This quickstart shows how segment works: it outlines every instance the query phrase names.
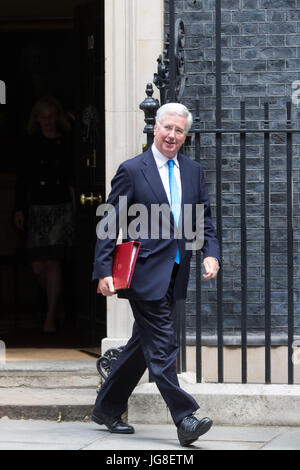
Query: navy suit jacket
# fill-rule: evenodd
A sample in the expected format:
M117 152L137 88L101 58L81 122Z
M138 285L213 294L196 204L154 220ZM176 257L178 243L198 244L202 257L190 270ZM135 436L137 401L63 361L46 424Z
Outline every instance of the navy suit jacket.
M184 299L186 295L190 269L190 262L192 251L186 249L186 243L191 241L183 235L181 239L174 238L174 220L171 213L171 236L166 239L162 236L150 238L151 222L151 205L166 204L170 208L165 190L151 149L121 164L111 184L111 191L106 203L113 205L117 218L120 211L119 196L127 196L128 208L134 204L143 204L148 210L148 225L149 233L147 237L139 238L141 245L130 289L118 291L118 296L124 298L137 298L145 300L159 300L166 294L174 265L174 261L178 247L180 251L180 262L174 289L174 300ZM207 189L201 165L179 152L178 157L182 187L182 209L186 203L195 209L192 213L192 224L195 229L195 210L196 204L204 204L204 243L202 249L204 257L212 256L218 259L220 264L219 245L211 218L211 213ZM112 275L112 262L116 239L96 239L95 258L93 279L97 279ZM128 226L136 218L132 216L127 220ZM124 241L132 240L129 235ZM119 224L117 220L117 232L119 229Z

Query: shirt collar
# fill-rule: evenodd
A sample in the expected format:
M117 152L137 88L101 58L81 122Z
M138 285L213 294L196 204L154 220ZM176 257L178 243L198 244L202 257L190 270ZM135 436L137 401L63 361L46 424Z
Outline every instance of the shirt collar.
M157 165L159 169L169 161L169 158L165 157L157 148L154 143L152 146L152 152ZM173 158L175 166L179 167L178 159L177 158L177 153L176 156Z

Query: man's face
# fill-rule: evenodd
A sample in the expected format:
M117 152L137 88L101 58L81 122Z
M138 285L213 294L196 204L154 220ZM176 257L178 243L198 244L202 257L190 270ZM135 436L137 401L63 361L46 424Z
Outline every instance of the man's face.
M186 137L186 133L187 117L169 114L168 113L159 124L161 125L155 124L154 135L154 143L158 150L166 157L170 159L174 158L185 141Z

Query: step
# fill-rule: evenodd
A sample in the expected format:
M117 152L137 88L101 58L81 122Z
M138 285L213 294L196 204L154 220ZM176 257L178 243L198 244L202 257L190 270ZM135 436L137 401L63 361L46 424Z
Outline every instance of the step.
M8 387L0 389L0 418L6 417L10 419L27 419L46 420L69 421L85 421L90 420L91 413L97 396L97 391L95 387L91 388L61 388L57 389L20 387Z
M12 419L31 419L69 421L80 421L89 420L95 402L100 381L100 377L96 367L96 360L50 360L46 361L30 361L8 362L0 364L0 418L5 417Z
M97 396L97 392L100 379L97 371L95 372L93 361L33 361L27 362L1 364L0 377L0 418L5 417L12 419L36 419L66 421L80 421L89 420ZM262 384L216 383L207 383L197 384L193 373L179 374L179 381L183 389L192 395L200 405L199 416L210 416L217 425L249 425L300 426L300 385L271 384L267 385ZM168 409L157 388L154 383L143 383L137 386L129 400L128 409L128 421L132 423L155 424L171 424L172 420Z
M97 388L100 381L100 377L96 367L96 361L90 360L68 360L64 361L25 361L0 363L0 389L6 387L59 388L86 387L92 387Z
M179 375L179 381L183 389L192 395L200 406L197 416L203 417L208 416L213 419L215 424L224 425L264 425L287 426L300 426L300 385L271 384L267 385L263 384L211 383L196 384L193 372ZM146 383L138 386L130 398L128 408L128 419L129 423L168 424L172 423L172 418L166 405L154 383Z

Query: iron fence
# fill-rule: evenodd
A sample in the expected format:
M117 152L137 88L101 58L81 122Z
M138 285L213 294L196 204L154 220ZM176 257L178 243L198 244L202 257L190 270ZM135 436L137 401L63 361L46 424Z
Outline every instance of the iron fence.
M246 179L247 171L247 139L250 134L263 134L264 184L264 269L264 335L265 357L265 383L271 383L272 379L271 368L271 308L272 304L271 293L271 268L270 185L270 137L275 133L284 133L286 137L286 204L287 224L286 228L287 250L287 302L288 306L287 319L287 345L288 355L287 359L288 379L289 384L294 383L293 347L294 343L294 267L293 259L294 251L293 204L293 136L300 131L292 126L291 116L292 106L291 102L286 102L286 124L282 127L275 128L269 117L270 113L269 99L264 102L264 120L260 128L252 128L247 125L246 118L246 101L241 101L240 106L240 122L230 128L227 123L224 129L222 122L222 53L221 30L222 21L221 0L216 0L215 4L216 46L216 80L215 129L205 129L200 121L199 98L196 99L194 122L191 135L194 140L194 159L200 162L201 136L212 133L215 137L216 165L215 179L216 185L216 227L221 249L221 259L223 252L223 225L222 208L223 204L222 185L222 147L224 135L229 134L237 134L239 138L240 174L240 208L241 304L240 328L241 334L241 383L247 383L248 321L248 312L247 219ZM167 58L169 73L167 77L168 101L174 101L177 97L178 62L183 58L176 56L176 45L178 41L174 27L176 23L175 6L175 0L169 0L169 35L168 39L169 51ZM197 383L202 381L202 315L201 255L198 251L196 255L196 322L195 326L196 360L196 373ZM221 268L217 280L217 342L218 382L224 382L224 333L223 294L224 290L223 273ZM187 356L186 351L187 346L185 305L181 302L177 309L176 321L180 352L177 363L179 372L186 371Z
M293 215L293 135L300 132L299 129L292 128L291 115L292 106L290 102L286 102L286 122L284 127L271 127L269 118L270 102L264 102L264 120L260 129L247 126L246 117L246 102L240 102L240 125L232 127L208 129L201 128L199 112L199 97L196 103L196 113L191 134L193 138L194 159L200 163L201 136L205 134L211 134L215 135L216 149L216 223L217 235L220 243L221 259L223 252L223 225L222 208L223 204L222 183L222 146L223 136L227 134L235 134L239 135L240 175L239 181L240 187L240 237L241 307L240 327L241 337L241 383L247 383L247 352L248 344L247 340L248 326L248 274L247 257L248 253L247 234L247 202L246 193L247 183L246 179L247 171L247 137L252 134L262 134L264 142L264 229L264 322L265 366L265 383L271 383L271 253L271 232L270 215L271 211L270 198L270 136L275 133L286 134L286 208L287 224L286 229L287 251L287 287L288 311L287 316L288 384L294 383L293 347L294 343L294 275L293 252L294 238ZM202 311L201 253L197 251L196 256L196 359L196 372L197 382L201 382L202 378ZM223 273L221 268L217 280L217 340L218 382L224 382L224 368L223 353L224 349L223 280ZM178 359L178 371L186 371L186 317L184 313L184 305L177 306L177 332L180 345L180 353Z
M200 121L199 96L195 101L194 123L187 140L191 143L190 147L194 153L193 157L196 161L201 162L201 139L208 134L213 135L215 139L216 228L221 250L221 260L223 256L223 196L222 192L223 172L222 158L224 137L230 134L238 136L239 158L240 258L241 312L240 319L241 369L241 383L248 383L248 337L249 331L248 290L248 229L247 206L247 141L251 135L259 134L263 136L263 214L264 250L263 254L264 282L264 333L263 344L265 348L265 383L272 383L271 356L272 340L271 336L272 304L272 291L271 280L272 268L270 184L271 136L278 133L285 135L286 176L285 180L286 208L286 219L287 265L286 269L287 289L287 356L288 384L294 384L294 365L293 360L295 332L294 283L294 259L293 192L293 138L300 130L292 126L292 104L288 101L285 108L286 118L284 125L274 126L274 122L270 120L270 106L268 98L264 104L264 118L260 125L251 127L251 122L246 121L246 102L241 100L239 122L223 125L222 120L221 0L216 0L216 101L215 112L216 118L214 128L205 128L205 123ZM161 92L161 103L152 98L153 91L152 84L147 85L147 97L140 107L145 113L146 126L144 131L147 135L147 148L152 144L156 110L166 101L180 101L185 81L184 70L184 24L179 18L176 22L175 7L175 0L169 0L169 35L166 42L167 46L164 61L160 55L158 71L154 78L154 82ZM202 380L203 362L203 327L202 323L203 289L201 278L201 254L198 250L195 255L195 277L196 281L195 318L196 379L199 384ZM219 383L224 382L224 285L223 272L221 268L216 281L217 305L216 325L217 335L217 374ZM177 302L175 319L177 335L180 347L177 362L178 372L185 372L187 368L187 317L185 313L186 306L185 302Z

